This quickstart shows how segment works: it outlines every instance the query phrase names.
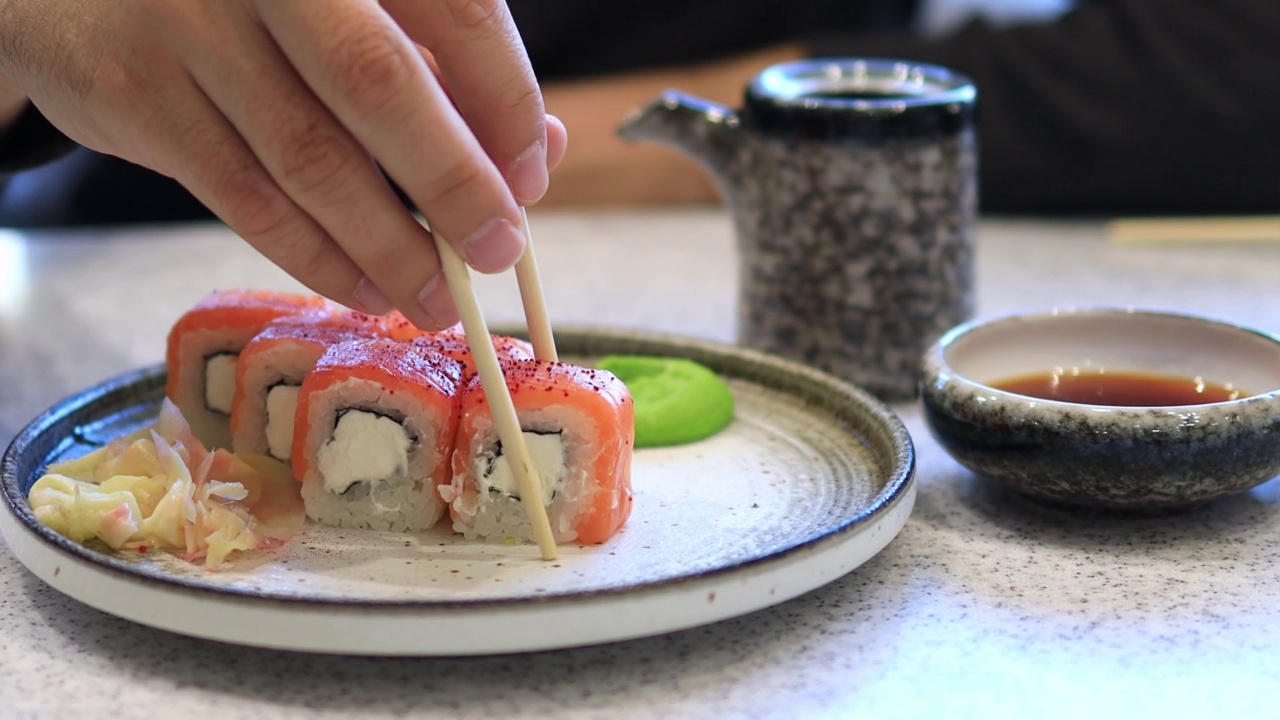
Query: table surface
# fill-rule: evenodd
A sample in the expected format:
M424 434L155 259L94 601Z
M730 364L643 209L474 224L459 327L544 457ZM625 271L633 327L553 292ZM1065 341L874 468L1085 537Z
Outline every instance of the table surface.
M1105 717L1274 716L1275 691L1280 690L1280 625L1271 622L1280 594L1280 484L1275 481L1197 512L1155 520L1088 517L1045 508L998 490L956 465L931 439L914 404L895 405L917 444L919 498L903 532L870 562L823 588L770 609L702 628L626 643L530 655L463 659L344 658L235 647L152 630L96 611L47 588L0 545L0 718L127 718L605 717ZM161 361L165 334L176 316L213 287L298 288L294 282L216 224L26 235L0 230L0 441L6 443L35 415L68 394L127 370ZM1112 305L1172 309L1225 318L1265 330L1280 331L1280 304L1268 302L1280 268L1280 243L1131 246L1108 243L1101 222L984 220L978 234L979 315L1068 306ZM716 209L533 214L532 220L552 322L657 330L733 341L736 253L729 220ZM478 277L477 290L490 322L520 322L520 303L512 275Z

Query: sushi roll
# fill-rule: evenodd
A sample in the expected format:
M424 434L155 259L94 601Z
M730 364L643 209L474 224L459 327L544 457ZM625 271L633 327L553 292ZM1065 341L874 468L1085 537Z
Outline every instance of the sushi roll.
M386 315L379 317L384 326L386 335L397 341L407 342L426 333L427 332L418 328L401 313L396 309Z
M236 366L240 350L269 323L281 317L304 315L317 316L331 314L331 307L324 298L260 290L225 290L211 293L180 317L168 334L166 353L167 378L166 394L188 420L197 437L208 447L231 448L229 420L235 389Z
M465 333L459 324L442 331L421 333L410 341L413 346L428 351L440 352L462 363L464 383L477 374L476 365ZM491 335L490 337L499 361L512 360L530 360L535 359L534 349L529 342L516 338L500 335Z
M329 347L342 341L383 336L386 330L380 318L353 312L321 317L288 317L274 320L239 352L230 421L233 448L236 453L267 454L286 463L290 462L298 392L305 376Z
M302 482L302 494L308 517L328 525L395 531L424 530L437 523L444 509L436 487L449 481L452 444L459 416L458 395L461 378L461 365L445 355L414 350L409 344L380 338L342 342L329 348L303 381L298 395L292 456L295 474Z
M634 405L626 386L610 372L557 362L528 360L503 362L502 367L537 475L542 484L542 497L556 542L602 543L613 535L627 519L633 506L630 479L634 432ZM517 480L508 466L479 377L471 378L460 397L462 414L452 457L453 474L448 486L440 488L441 497L448 503L454 530L469 539L533 541L532 529L521 504Z

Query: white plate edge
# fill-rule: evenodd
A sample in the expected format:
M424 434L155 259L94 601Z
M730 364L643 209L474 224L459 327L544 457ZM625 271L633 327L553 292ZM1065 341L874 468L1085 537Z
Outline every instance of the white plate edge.
M19 562L51 588L100 611L155 628L194 637L262 648L351 655L424 656L486 655L571 648L653 636L729 619L790 600L846 575L883 550L903 529L913 509L917 490L914 468L897 498L864 525L778 557L641 591L514 605L439 608L338 606L209 594L128 576L55 547L24 525L8 507L0 515L0 534ZM405 614L417 616L414 623L404 623Z

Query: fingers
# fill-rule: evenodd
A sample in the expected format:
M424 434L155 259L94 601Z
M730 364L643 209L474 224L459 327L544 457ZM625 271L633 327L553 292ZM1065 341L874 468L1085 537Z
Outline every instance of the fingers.
M547 145L547 168L548 172L555 170L563 159L567 146L567 130L564 124L558 117L548 114L545 117ZM434 75L440 83L447 96L453 101L453 95L450 91L447 81L442 75L438 64L433 55L424 47L418 44L418 49ZM521 199L518 193L516 199Z
M440 270L433 239L397 201L381 172L395 179L441 234L478 270L492 273L512 266L524 250L518 202L534 202L545 191L547 170L563 157L566 137L562 123L545 115L540 94L506 7L495 0L468 4L446 0L387 0L439 60L441 77L457 92L452 100L413 40L374 0L241 0L227 3L161 2L116 30L131 30L119 43L127 50L96 57L93 92L67 100L68 116L81 119L99 148L174 176L259 251L316 292L372 313L398 307L416 324L429 329L453 324L458 317Z
M430 50L445 84L452 89L452 97L463 117L504 177L517 200L524 205L536 203L548 189L548 141L542 97L513 19L503 0L383 0L382 5L414 41Z
M237 132L189 79L179 78L165 85L159 95L133 93L120 99L132 101L141 121L120 133L123 147L138 149L135 156L158 171L175 178L268 259L318 293L370 312L384 312L388 309L361 302L353 295L364 274L340 247L280 189Z
M362 146L310 92L260 26L242 13L238 19L234 10L226 6L203 21L203 38L236 37L237 53L227 54L217 42L188 37L175 51L182 55L201 89L230 121L276 185L362 270L364 277L345 288L340 301L350 298L367 308L386 313L394 305L418 326L431 330L457 321L447 290L435 280L441 270L432 238L425 228L406 210Z
M555 170L563 159L567 148L568 136L566 127L558 117L551 115L546 116L548 156L547 162L549 171Z
M428 218L433 231L442 234L475 269L484 272L498 272L511 267L524 251L519 209L503 177L443 91L415 46L375 3L286 2L259 0L256 7L272 37L316 96L398 184ZM540 116L538 135L545 131Z

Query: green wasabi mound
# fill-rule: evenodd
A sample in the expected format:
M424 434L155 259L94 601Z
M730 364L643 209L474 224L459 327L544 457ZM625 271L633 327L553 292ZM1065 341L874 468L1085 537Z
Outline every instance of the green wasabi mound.
M596 366L612 373L625 383L633 398L635 414L635 448L680 445L705 439L725 428L734 416L734 398L727 384L708 367L684 358L625 355L609 355L600 359Z

